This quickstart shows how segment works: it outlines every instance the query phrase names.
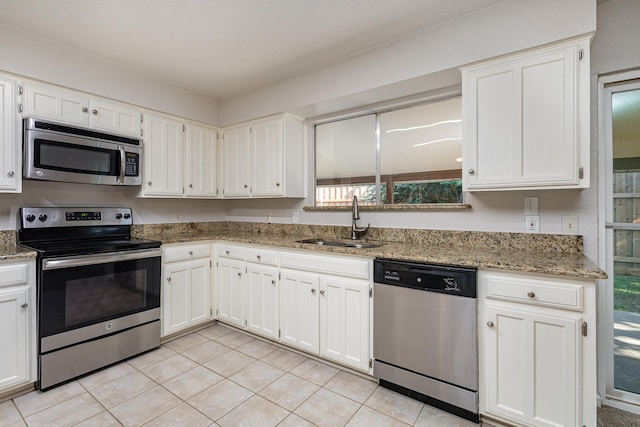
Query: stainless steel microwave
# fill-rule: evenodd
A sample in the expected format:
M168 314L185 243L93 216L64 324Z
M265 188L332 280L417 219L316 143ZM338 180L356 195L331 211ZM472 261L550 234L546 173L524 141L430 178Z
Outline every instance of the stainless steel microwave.
M139 139L98 132L92 130L53 123L27 117L24 121L23 146L24 178L53 181L113 185L141 185L141 178L142 143Z

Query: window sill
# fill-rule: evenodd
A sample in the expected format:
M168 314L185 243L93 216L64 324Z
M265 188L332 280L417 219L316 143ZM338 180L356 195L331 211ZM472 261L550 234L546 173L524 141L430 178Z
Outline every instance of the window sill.
M435 203L431 204L398 205L365 206L360 206L358 207L360 211L430 211L434 210L438 211L447 210L469 210L473 208L470 204L456 203ZM350 206L304 206L302 210L313 212L351 211L352 207Z

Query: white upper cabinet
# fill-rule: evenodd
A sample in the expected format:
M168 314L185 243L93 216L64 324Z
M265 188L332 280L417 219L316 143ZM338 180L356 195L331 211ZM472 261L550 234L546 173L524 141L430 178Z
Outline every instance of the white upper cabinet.
M280 115L245 123L224 129L223 162L224 198L234 198L301 197L305 197L304 178L304 126L302 120L287 114Z
M249 161L250 139L250 125L240 125L230 128L224 129L223 162L223 172L224 186L223 193L224 197L247 197L251 195Z
M218 195L219 191L217 184L217 161L218 133L217 129L189 123L186 123L186 130L185 157L185 195L188 197L199 197L214 198Z
M465 191L484 190L575 188L589 187L589 38L584 38L480 63L462 69L464 133L463 172L463 183Z
M183 123L170 117L150 114L144 114L144 164L142 192L143 196L183 196Z
M136 137L140 137L141 121L141 112L134 107L83 93L51 85L27 82L24 86L25 99L24 111L26 116L47 119L57 122L86 127L102 131Z
M90 127L104 131L111 132L139 137L141 128L141 111L125 105L98 98L91 98L89 103L90 107L89 123Z
M21 142L19 120L16 111L16 82L10 79L0 77L0 182L0 192L21 193Z

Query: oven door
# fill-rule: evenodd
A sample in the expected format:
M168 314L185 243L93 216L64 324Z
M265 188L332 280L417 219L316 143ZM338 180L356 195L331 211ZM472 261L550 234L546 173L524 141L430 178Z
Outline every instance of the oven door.
M161 249L147 249L112 253L43 259L39 284L39 327L42 353L137 326L160 319Z

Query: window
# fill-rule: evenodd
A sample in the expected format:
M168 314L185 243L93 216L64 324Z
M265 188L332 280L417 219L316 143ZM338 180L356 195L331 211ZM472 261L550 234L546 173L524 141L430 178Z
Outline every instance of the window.
M354 194L363 205L442 203L462 203L461 163L462 159L461 96L415 106L319 124L315 125L316 181L316 206L333 206L350 205Z

